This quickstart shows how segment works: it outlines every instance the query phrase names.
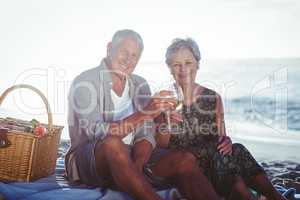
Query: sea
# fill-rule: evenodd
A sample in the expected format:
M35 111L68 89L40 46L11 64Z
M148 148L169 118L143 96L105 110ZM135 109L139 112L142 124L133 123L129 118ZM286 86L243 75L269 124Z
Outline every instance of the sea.
M231 137L233 142L243 143L253 154L261 160L283 160L300 161L300 58L249 58L245 59L212 59L202 60L196 77L196 81L203 86L213 89L221 95L225 113L226 132ZM53 112L54 123L65 126L64 130L62 134L62 139L69 140L67 124L67 98L69 86L73 78L86 68L74 70L68 68L62 69L51 68L51 70L59 70L53 75L55 80L55 74L61 75L49 86L50 81L42 81L35 77L36 80L25 80L26 83L33 84L38 87L45 93L49 100L50 106L54 107ZM38 118L42 121L47 121L41 100L36 100L36 95L31 92L22 93L23 101L17 100L21 95L13 95L0 107L0 116L5 117L5 116L20 117L27 119ZM142 61L136 68L134 73L139 74L147 80L153 93L157 92L173 81L171 75L167 66L162 62L153 61L153 62ZM0 87L0 92L4 92L4 88Z

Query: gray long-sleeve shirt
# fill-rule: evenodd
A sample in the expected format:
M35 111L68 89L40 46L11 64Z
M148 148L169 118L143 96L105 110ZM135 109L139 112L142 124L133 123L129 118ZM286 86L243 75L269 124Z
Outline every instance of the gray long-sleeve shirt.
M111 122L113 122L113 114L114 106L110 94L112 87L112 79L109 71L104 60L103 60L98 67L85 71L75 78L71 86L68 98L69 104L68 117L69 133L71 140L71 146L65 158L65 163L68 180L72 182L80 180L75 160L74 153L77 148L89 142L94 142L97 140L103 140L107 135L107 131ZM139 76L133 74L128 77L129 89L129 94L132 100L134 109L135 112L142 109L149 101L151 96L151 92L146 80ZM134 143L143 140L150 142L154 148L155 147L154 130L153 121L150 120L145 122L142 126L135 130L134 135Z

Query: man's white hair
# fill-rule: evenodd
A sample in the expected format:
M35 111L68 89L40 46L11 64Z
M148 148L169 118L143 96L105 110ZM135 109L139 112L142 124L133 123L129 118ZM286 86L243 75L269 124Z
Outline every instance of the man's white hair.
M132 30L128 29L123 29L118 31L113 35L111 43L112 45L112 50L114 50L119 44L122 40L126 38L130 38L136 41L137 42L141 52L142 52L144 48L143 41L140 35L136 32Z

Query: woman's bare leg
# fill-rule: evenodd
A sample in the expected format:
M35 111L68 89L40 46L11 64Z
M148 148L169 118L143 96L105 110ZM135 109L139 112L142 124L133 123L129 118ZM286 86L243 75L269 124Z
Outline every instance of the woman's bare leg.
M197 164L196 159L193 154L185 151L180 151L174 150L165 155L161 157L152 169L154 175L161 177L168 178L172 179L179 192L182 194L189 200L220 200L220 199L214 190L212 186L200 169Z
M241 177L237 177L234 184L233 185L231 193L229 198L227 199L230 200L255 200L255 199L251 193L248 189L247 185L245 183Z
M250 179L250 183L249 184L257 191L265 196L270 200L288 200L284 197L277 191L264 173L261 173L257 175Z

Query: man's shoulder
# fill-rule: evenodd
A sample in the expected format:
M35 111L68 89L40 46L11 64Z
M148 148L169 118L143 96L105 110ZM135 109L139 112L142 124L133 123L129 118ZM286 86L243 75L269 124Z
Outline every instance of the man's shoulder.
M147 83L146 79L136 74L131 74L131 77L133 81L139 84L143 83Z
M86 81L90 82L95 81L99 79L99 74L101 67L99 66L97 67L91 68L82 72L74 78L73 83L77 83L79 82Z

